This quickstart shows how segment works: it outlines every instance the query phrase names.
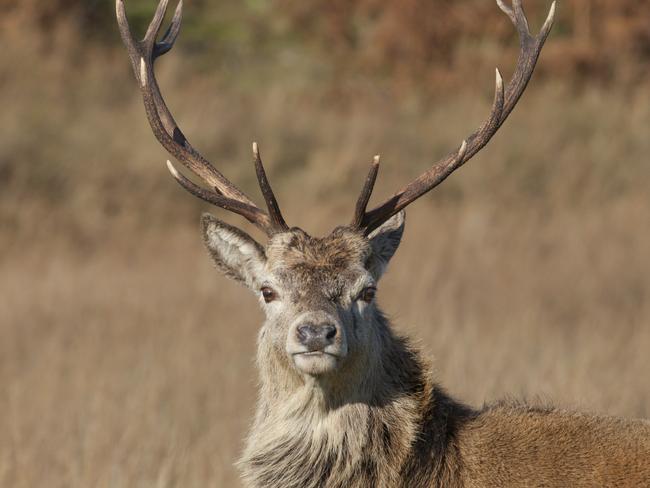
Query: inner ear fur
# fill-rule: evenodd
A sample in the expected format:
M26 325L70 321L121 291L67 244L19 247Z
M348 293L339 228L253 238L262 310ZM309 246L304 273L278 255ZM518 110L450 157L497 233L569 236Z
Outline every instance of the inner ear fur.
M201 216L201 225L204 243L217 267L227 276L242 283L252 290L257 291L261 284L266 258L264 248L247 233L216 218L210 214L206 213Z
M372 251L368 261L368 269L377 280L383 275L389 262L399 247L404 230L405 222L405 212L402 210L387 221L371 233L368 237Z

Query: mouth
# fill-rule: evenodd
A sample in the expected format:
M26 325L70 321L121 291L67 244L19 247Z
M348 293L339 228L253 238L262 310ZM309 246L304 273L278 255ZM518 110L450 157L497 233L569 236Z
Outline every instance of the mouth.
M308 357L315 357L330 356L334 358L338 358L338 355L323 351L307 351L303 352L299 352L291 354L295 357L297 356Z
M339 360L339 356L323 351L305 351L291 354L295 366L303 373L315 376L324 374L333 371L337 368Z

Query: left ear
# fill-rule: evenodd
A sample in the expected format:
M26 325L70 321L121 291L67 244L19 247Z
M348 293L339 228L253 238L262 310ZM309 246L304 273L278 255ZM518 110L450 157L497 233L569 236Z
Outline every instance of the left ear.
M204 242L213 260L219 269L226 275L242 283L250 289L257 292L262 281L266 259L263 247L247 234L239 229L225 223L205 212L201 219Z
M372 249L372 253L368 261L368 269L377 281L383 275L390 260L399 246L404 231L405 219L405 212L402 210L387 221L371 233L368 237Z

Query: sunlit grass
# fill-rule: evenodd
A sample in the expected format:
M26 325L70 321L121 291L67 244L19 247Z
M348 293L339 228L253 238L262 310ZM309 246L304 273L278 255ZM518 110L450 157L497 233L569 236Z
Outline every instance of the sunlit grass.
M50 39L50 55L43 55L42 41L15 31L11 50L0 51L3 88L0 148L0 487L238 486L233 465L255 405L255 336L262 317L251 294L217 275L201 246L197 220L202 206L177 187L164 168L166 156L152 137L123 51L73 50L74 36L62 30ZM535 79L520 105L487 150L409 210L404 242L380 288L379 300L402 332L412 335L435 362L439 379L454 395L475 405L505 396L543 398L559 405L633 417L650 417L650 252L649 88L640 84L633 89L569 88L561 80L537 84ZM235 74L195 70L193 63L174 55L160 65L161 84L188 137L229 177L257 199L249 143L258 140L287 220L319 235L347 221L372 154L383 154L376 199L385 196L460 143L489 110L492 71L479 72L463 86L434 100L417 95L398 96L381 83L355 78L335 90L299 71L262 84L234 84Z

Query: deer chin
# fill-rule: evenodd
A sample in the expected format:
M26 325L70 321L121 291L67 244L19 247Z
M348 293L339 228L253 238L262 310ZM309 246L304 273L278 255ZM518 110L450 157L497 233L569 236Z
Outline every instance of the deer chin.
M313 376L318 376L333 372L338 368L341 358L339 356L323 351L314 351L312 352L302 352L293 354L292 357L294 364L301 373Z

